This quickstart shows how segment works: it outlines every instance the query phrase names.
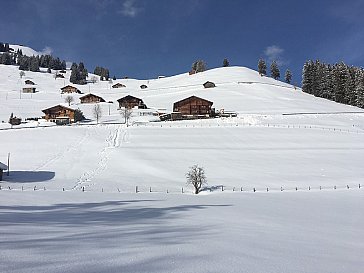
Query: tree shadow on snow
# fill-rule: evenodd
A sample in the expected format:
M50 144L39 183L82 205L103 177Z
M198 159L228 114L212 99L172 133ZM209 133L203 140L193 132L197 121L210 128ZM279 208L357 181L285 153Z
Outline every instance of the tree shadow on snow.
M20 183L24 183L43 182L48 181L54 178L55 176L55 172L45 171L10 171L10 177L5 174L3 176L3 180L7 182Z

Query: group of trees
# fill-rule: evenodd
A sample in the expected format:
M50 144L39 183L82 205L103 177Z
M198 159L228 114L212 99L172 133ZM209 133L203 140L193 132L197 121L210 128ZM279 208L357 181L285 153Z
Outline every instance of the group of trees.
M8 43L4 43L0 42L0 52L10 52L10 47Z
M192 71L194 71L196 73L200 72L204 72L207 68L206 62L202 60L199 60L195 61L192 65Z
M324 98L338 102L364 108L364 69L359 67L349 66L343 62L337 63L333 65L310 60L305 63L303 67L302 84L302 91L311 94L315 96Z
M80 62L78 65L75 63L72 64L71 69L70 82L76 84L85 84L87 83L86 79L88 75L88 72L83 63L84 62Z
M273 60L270 66L270 71L271 77L275 79L276 80L280 78L280 70L277 61ZM266 76L267 74L267 65L264 59L259 59L258 64L258 71L261 76ZM288 68L285 73L285 81L290 84L292 79L292 74L290 70Z
M100 80L105 80L105 81L109 80L109 69L102 67L97 66L94 70L94 74L100 76Z

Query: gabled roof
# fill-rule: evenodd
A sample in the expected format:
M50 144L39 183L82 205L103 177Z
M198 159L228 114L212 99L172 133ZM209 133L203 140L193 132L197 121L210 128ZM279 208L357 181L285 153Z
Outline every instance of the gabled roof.
M75 111L76 110L69 107L64 106L59 104L60 105L58 105L45 109L42 110L43 113L46 113L46 111L49 111L54 109L58 107L66 109L71 111Z
M121 101L125 100L134 99L141 101L144 101L142 99L129 95L126 96L121 98L117 100L118 102Z
M125 87L127 86L121 83L117 83L111 86L114 88L121 87Z
M79 99L82 99L88 97L96 97L104 101L105 100L101 97L91 93L85 95L80 97Z
M62 90L67 88L71 88L79 90L79 89L73 86L69 85L68 85L66 86L65 86L59 89L61 89Z
M212 105L214 103L210 101L196 96L190 96L190 97L183 99L179 101L175 102L175 104L178 103L182 103L189 100L193 99L197 99L200 100L205 101Z
M0 169L3 170L7 170L8 167L6 167L8 166L0 162Z
M25 80L25 84L33 85L36 84L32 81L28 79L29 80Z

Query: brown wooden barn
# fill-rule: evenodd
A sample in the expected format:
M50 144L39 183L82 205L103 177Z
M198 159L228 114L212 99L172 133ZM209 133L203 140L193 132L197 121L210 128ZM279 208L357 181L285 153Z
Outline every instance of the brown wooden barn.
M8 167L6 167L8 166L0 162L0 181L2 181L3 175L3 171L7 170Z
M212 88L216 87L215 83L208 81L203 84L204 88Z
M149 87L148 86L144 84L140 86L141 89L145 89Z
M174 103L173 108L173 112L178 112L182 114L182 115L203 116L210 116L212 113L212 108L213 102L194 96L192 96L179 101Z
M23 89L22 87L22 92L25 93L35 93L36 92L36 88L34 87L24 87Z
M119 108L125 108L130 109L136 107L143 109L146 109L147 107L144 103L142 99L129 95L126 96L117 100L119 104Z
M75 87L68 85L66 86L61 88L61 90L62 92L60 93L79 93L80 95L81 91Z
M113 85L112 84L112 88L122 88L127 87L123 84L121 83L117 83Z
M25 80L25 84L30 85L35 85L35 83L33 81L29 80Z
M62 125L71 123L75 122L75 110L71 108L63 106L64 105L57 105L43 110L41 111L45 114L44 118L48 121L54 122L59 125Z
M105 102L105 101L102 97L92 94L89 94L85 95L81 97L80 98L81 103L94 103Z

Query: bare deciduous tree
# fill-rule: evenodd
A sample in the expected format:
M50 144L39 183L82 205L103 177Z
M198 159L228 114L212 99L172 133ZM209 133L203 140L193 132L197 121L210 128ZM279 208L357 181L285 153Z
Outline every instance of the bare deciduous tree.
M207 180L204 169L203 167L199 167L198 165L193 165L190 169L186 174L187 181L187 185L191 185L190 184L194 187L195 193L196 194L197 194L202 190L202 186L207 184Z
M93 115L97 122L98 125L99 122L100 117L101 119L102 114L102 110L99 104L96 104L93 108Z
M121 116L124 117L125 121L125 123L127 126L128 128L129 124L129 121L131 117L132 113L132 109L125 107L123 108L121 108L120 111Z
M24 71L20 71L19 76L20 74L20 78L23 78L21 77L25 76L25 72Z
M69 104L67 105L70 106L70 105L74 100L75 99L71 96L69 95L65 98L65 102Z
M92 76L90 80L94 85L97 81L98 79L96 76Z

